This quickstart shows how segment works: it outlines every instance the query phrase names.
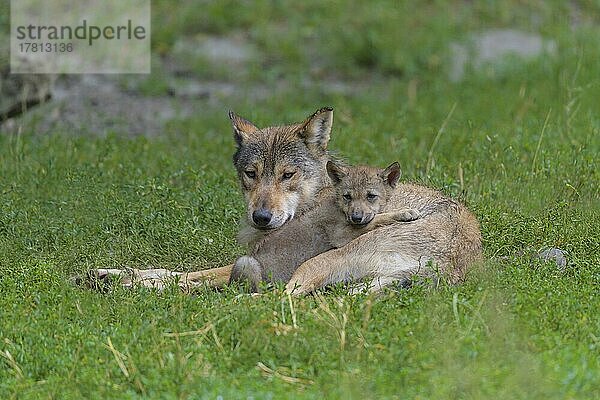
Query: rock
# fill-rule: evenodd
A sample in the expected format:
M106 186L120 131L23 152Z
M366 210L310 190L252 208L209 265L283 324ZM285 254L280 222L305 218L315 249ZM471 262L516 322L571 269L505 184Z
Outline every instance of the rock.
M498 68L508 55L529 61L545 54L555 54L557 45L553 40L545 40L539 35L511 29L490 30L471 35L464 43L451 43L450 47L451 57L451 68L449 72L450 79L455 82L463 79L467 66L471 65L475 70L482 70L486 65Z
M192 78L184 79L179 78L177 79L170 79L168 83L169 93L173 96L186 99L192 98L207 99L213 96L222 98L226 98L234 96L236 91L236 87L234 84L226 82L210 81L198 81Z
M55 76L46 74L11 74L8 66L0 67L0 122L19 115L25 112L32 107L46 101L51 97Z
M561 249L555 248L547 248L538 252L537 257L543 261L547 262L550 261L554 261L560 270L566 269L567 261L565 254Z
M180 39L174 44L171 55L174 59L189 65L193 65L199 63L206 63L220 70L224 68L238 72L243 72L244 69L258 58L256 48L241 36L224 37L204 35L200 34L192 37L187 37Z
M10 74L10 38L2 28L0 34L0 123L23 113L35 106L48 100L52 96L53 85L56 78L54 75L44 74ZM1 11L4 6L0 6Z

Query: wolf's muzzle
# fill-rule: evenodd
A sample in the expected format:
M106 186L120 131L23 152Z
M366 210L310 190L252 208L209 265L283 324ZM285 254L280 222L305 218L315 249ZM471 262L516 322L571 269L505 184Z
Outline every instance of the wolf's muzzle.
M272 217L272 213L268 210L264 208L262 208L255 210L252 214L252 219L255 225L262 228L267 227L271 221Z
M363 212L357 211L353 211L350 216L350 219L353 224L361 224L363 221Z
M366 225L372 221L374 217L374 214L370 213L365 213L361 211L353 211L350 215L348 219L351 224L358 227L362 227L362 226Z

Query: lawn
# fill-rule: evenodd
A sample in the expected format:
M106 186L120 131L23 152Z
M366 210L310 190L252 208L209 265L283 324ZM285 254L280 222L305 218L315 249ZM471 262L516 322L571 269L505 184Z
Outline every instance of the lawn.
M35 120L22 123L19 133L0 132L0 398L214 398L599 399L600 393L600 10L595 2L402 2L380 1L344 7L326 2L250 2L178 3L154 1L153 53L169 54L179 36L241 34L262 54L241 76L201 63L193 66L200 79L229 79L251 95L256 84L269 89L269 96L229 96L215 100L191 99L198 113L171 121L160 136L132 136L116 127L105 136L68 131L36 132ZM244 206L231 161L235 146L226 110L232 109L261 126L299 121L326 104L335 108L331 149L349 161L384 166L399 160L404 179L429 185L463 201L481 220L486 262L472 271L464 284L391 290L377 296L349 296L337 287L321 295L290 299L277 289L252 298L233 286L220 291L200 290L190 297L173 287L161 292L139 289L96 292L73 286L69 277L95 267L160 267L189 270L225 265L246 251L234 241ZM511 58L494 68L470 69L461 81L448 80L449 44L486 28L512 28L537 33L556 42L555 53L524 61ZM549 246L565 251L568 265L562 269L535 256ZM360 89L327 92L318 82L361 82ZM158 66L143 84L159 93L165 75ZM575 26L570 15L580 15Z

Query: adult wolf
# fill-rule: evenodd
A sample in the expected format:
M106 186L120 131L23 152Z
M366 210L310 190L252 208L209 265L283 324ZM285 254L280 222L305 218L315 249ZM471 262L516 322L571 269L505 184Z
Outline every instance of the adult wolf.
M287 291L300 294L337 281L372 276L376 285L383 286L395 280L402 280L416 274L428 274L431 270L426 267L429 261L435 264L454 281L462 280L467 265L481 258L481 238L477 221L465 207L431 189L410 184L410 197L416 205L430 207L428 216L407 224L394 224L368 232L342 247L328 250L302 264L291 276L287 273L278 279L288 283ZM240 231L240 242L249 244L251 250L259 241L263 247L280 235L293 235L296 219L319 205L320 193L325 189L332 190L326 167L331 158L327 150L333 119L333 109L323 107L301 123L260 129L247 120L230 113L237 149L233 159L247 204L247 226ZM109 275L121 275L125 285L138 284L151 287L161 287L174 276L179 276L178 284L185 289L206 283L216 286L224 285L229 281L233 265L203 271L179 273L161 269L145 270L96 270L94 275L102 278ZM391 198L387 211L394 210L394 201L407 205L406 199Z
M231 112L229 114L237 147L233 160L247 204L247 223L240 231L238 236L241 243L248 244L251 249L257 241L280 229L284 229L287 222L313 208L318 203L319 193L322 189L330 187L331 183L326 171L326 164L331 158L327 150L333 121L333 108L326 107L318 110L301 123L259 129L249 121ZM233 265L201 271L185 273L174 272L163 269L127 269L99 269L90 272L92 280L114 276L119 276L125 286L136 284L144 286L160 288L174 276L178 276L179 285L185 289L202 284L221 286L228 283Z

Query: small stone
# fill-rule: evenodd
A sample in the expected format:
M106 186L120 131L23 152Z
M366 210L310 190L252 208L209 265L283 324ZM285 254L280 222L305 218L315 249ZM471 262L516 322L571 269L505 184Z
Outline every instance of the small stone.
M468 65L472 66L475 70L480 71L486 66L499 67L506 56L513 56L523 60L529 60L547 54L556 54L557 44L552 40L543 39L540 35L512 29L494 29L473 34L461 43L454 42L450 44L450 48L452 59L449 75L450 79L455 82L463 79Z
M557 248L546 248L538 253L538 258L546 262L554 260L559 269L565 269L567 262L565 254L563 251Z
M54 84L56 76L47 74L11 74L8 66L0 65L0 121L18 116L26 112L34 106L47 101L51 98Z

